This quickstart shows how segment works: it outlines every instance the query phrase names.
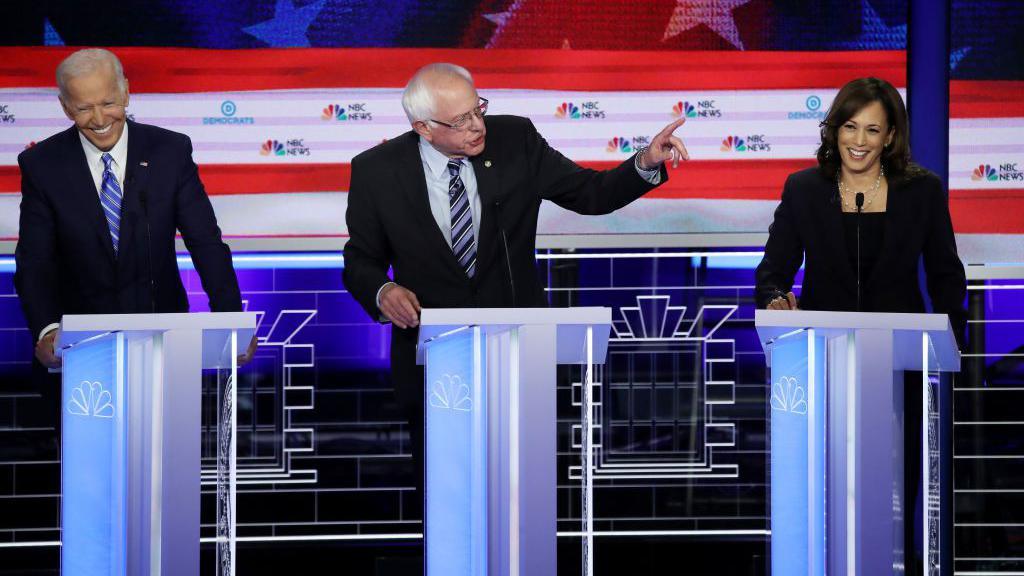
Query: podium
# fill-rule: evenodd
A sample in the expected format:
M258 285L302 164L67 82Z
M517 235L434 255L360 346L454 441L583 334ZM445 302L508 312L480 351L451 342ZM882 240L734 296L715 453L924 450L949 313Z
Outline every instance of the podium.
M230 313L91 315L67 315L62 318L57 349L63 359L62 432L62 574L68 576L199 575L201 386L203 368L229 369L229 378L218 388L217 463L217 576L234 575L235 514L234 491L236 413L235 394L236 355L248 345L256 326L256 313Z
M939 569L940 551L952 549L952 533L943 527L942 492L948 490L952 478L944 478L940 447L941 419L951 415L939 413L939 390L936 373L960 370L960 355L947 315L932 314L872 313L756 310L755 324L770 367L771 563L771 575L859 575L903 574L903 522L911 520L916 503L903 500L903 435L916 433L922 436L923 554L926 575ZM903 406L904 382L922 387L922 406ZM923 411L921 429L904 430L904 411ZM921 371L920 380L905 379L904 371ZM941 566L944 574L953 566Z
M417 362L425 365L425 564L427 576L556 576L556 366L560 364L584 364L588 382L592 364L604 362L611 325L611 309L606 308L426 309L422 310Z

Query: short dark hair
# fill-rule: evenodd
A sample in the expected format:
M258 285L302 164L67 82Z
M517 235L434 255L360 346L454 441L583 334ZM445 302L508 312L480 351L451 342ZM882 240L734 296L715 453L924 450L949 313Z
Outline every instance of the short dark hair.
M889 146L885 147L881 155L881 163L888 177L897 178L908 176L907 171L911 164L908 117L905 105L899 93L892 84L879 78L868 77L852 80L843 87L833 101L824 121L820 124L821 132L821 143L816 154L820 170L828 178L835 178L840 169L841 165L837 141L839 128L862 109L873 102L879 102L885 111L888 123L893 136Z

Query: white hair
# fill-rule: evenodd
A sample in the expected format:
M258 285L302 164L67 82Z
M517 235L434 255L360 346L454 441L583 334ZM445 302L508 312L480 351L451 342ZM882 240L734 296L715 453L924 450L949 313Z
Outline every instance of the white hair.
M109 64L113 71L119 91L124 94L127 84L122 65L120 61L114 53L101 48L92 48L77 51L65 58L58 66L56 70L56 79L60 92L61 100L65 99L67 95L67 84L71 79L92 73Z
M429 121L435 112L435 102L431 84L431 80L438 77L460 78L473 85L473 79L468 70L460 66L449 63L433 63L420 68L413 76L405 87L402 97L402 106L410 122Z

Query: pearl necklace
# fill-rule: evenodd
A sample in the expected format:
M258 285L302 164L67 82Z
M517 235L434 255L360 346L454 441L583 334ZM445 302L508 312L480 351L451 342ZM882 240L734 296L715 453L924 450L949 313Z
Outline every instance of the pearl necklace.
M837 182L843 205L851 211L856 211L855 198L857 192L848 187L843 181L840 172L837 176ZM864 208L871 205L880 188L881 180L884 175L884 168L880 168L879 173L873 186L870 190L863 191L865 198Z

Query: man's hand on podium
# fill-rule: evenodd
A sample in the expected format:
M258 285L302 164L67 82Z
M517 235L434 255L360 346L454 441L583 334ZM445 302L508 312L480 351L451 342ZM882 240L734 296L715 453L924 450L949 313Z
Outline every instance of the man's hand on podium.
M50 331L37 341L35 348L35 358L44 366L51 369L60 368L62 364L62 359L55 354L54 345L58 330L55 329Z
M254 334L245 352L237 356L237 365L240 367L248 363L253 357L257 347L257 336Z
M392 283L384 287L380 296L380 310L383 315L396 326L403 329L418 326L421 307L414 293L398 284Z
M766 308L770 310L798 310L798 302L794 293L791 291L783 295L780 291L777 296L769 302Z

